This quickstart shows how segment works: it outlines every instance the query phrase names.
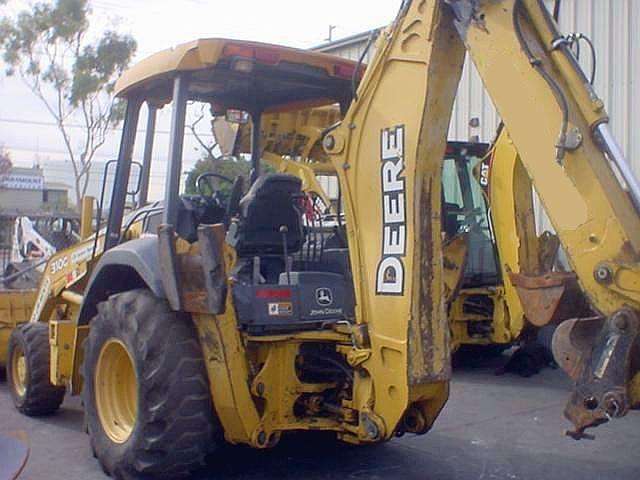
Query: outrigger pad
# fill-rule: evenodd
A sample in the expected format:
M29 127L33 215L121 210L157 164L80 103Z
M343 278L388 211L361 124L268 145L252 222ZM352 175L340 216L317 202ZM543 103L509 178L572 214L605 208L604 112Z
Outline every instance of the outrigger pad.
M29 448L26 433L19 432L12 436L0 434L0 479L5 480L16 480L23 470L26 464L29 454Z

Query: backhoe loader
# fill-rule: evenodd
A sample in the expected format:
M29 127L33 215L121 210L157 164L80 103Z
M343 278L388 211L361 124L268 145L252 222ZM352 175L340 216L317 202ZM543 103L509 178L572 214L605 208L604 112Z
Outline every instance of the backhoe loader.
M75 235L73 219L61 218L52 218L32 220L27 217L20 217L15 220L13 235L11 255L9 264L4 268L4 276L0 277L0 369L5 370L9 339L12 332L17 326L25 323L29 320L34 301L36 297L40 270L44 268L46 261L57 249L69 245L77 240Z
M470 53L499 111L528 176L542 198L580 284L597 315L563 322L554 336L555 357L577 383L565 413L575 426L574 436L579 439L587 428L624 415L640 397L638 358L640 190L608 129L606 112L560 37L543 3L537 0L416 0L404 2L396 19L380 38L376 56L363 75L357 64L321 54L257 43L217 39L201 40L156 54L123 74L115 93L128 103L106 228L75 248L50 259L29 324L12 334L8 363L24 366L9 377L17 407L26 414L50 413L57 408L66 390L82 396L92 448L105 471L117 478L170 478L185 475L202 464L206 455L224 440L261 449L275 446L284 432L307 430L334 432L341 441L357 444L379 443L405 433L427 434L446 402L449 393L451 341L446 308L442 228L442 167L450 116L466 50ZM317 234L303 219L310 200L299 175L263 173L260 132L263 114L339 104L343 121L323 131L322 146L339 178L346 228L346 241ZM195 101L210 104L214 111L244 111L252 119L250 179L224 179L215 171L203 175L200 184L214 178L234 184L226 205L215 194L179 195L187 104ZM140 205L145 204L156 110L172 103L171 135L164 201L124 215L137 123L144 103L148 113Z

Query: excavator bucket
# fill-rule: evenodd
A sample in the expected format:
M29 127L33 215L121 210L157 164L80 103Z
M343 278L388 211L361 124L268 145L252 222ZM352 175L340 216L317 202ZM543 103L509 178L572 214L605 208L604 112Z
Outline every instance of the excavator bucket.
M575 425L575 430L566 433L575 439L590 438L584 431L588 428L595 427L612 419L624 416L637 402L637 385L639 378L639 366L637 360L640 349L640 320L633 310L623 309L608 318L598 317L586 319L574 319L562 323L555 332L553 340L553 353L557 362L575 382L575 387L565 410L565 416Z
M575 273L551 272L540 276L533 276L521 274L510 273L510 279L517 291L526 317L529 323L537 327L541 327L567 319L570 315L575 316L577 309L580 305L582 300Z

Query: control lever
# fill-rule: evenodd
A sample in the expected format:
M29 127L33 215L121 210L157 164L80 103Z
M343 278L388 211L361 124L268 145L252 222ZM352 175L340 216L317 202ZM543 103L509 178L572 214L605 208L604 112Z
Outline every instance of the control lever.
M282 236L283 244L283 249L285 269L287 276L287 281L288 285L291 285L291 269L289 264L288 253L288 246L287 235L289 231L287 225L282 225L279 230Z

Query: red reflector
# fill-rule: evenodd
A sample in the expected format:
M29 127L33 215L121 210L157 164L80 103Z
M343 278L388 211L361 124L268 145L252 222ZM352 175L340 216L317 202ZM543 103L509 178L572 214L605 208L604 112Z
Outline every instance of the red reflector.
M334 74L339 77L347 79L352 79L356 71L356 67L354 65L346 64L335 64L334 67Z
M290 299L292 296L292 291L289 289L261 289L256 291L256 298L263 299Z
M451 155L455 153L455 148L452 146L447 146L446 150L446 154L449 155Z

